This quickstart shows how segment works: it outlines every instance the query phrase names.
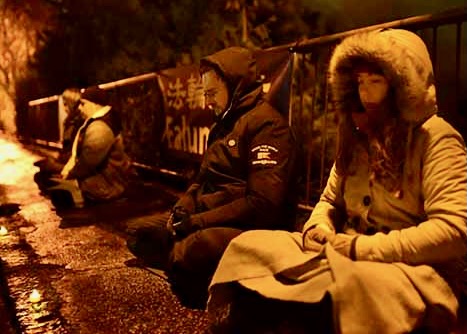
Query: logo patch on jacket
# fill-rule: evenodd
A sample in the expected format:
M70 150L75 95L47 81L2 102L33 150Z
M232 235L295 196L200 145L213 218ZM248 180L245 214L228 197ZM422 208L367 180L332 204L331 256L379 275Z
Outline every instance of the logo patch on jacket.
M264 145L259 145L253 148L251 152L257 157L253 158L252 164L255 165L277 165L278 161L274 159L274 155L278 152L278 150L275 146L268 145L262 144Z

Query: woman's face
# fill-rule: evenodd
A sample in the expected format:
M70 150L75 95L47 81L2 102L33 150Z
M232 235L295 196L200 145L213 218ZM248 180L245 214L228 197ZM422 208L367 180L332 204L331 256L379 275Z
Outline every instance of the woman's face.
M226 83L225 84L224 80L213 70L202 74L202 80L204 92L204 107L214 112L217 117L226 110L229 100L229 95Z
M367 71L362 70L357 72L356 75L360 100L364 108L368 112L375 110L380 109L386 98L388 94L389 84L387 80L383 75L374 73Z
M389 81L381 74L376 73L370 69L366 68L360 68L355 71L355 78L358 86L358 90L360 101L363 107L363 112L352 112L352 118L356 127L365 133L369 133L373 130L377 131L380 124L383 124L389 111L387 107L387 100L389 89Z

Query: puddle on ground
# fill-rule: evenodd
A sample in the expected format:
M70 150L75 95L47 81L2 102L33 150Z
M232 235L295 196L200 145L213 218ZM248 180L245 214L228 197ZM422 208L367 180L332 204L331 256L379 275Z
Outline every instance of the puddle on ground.
M9 296L10 300L7 304L15 310L10 310L9 314L16 314L16 319L12 319L12 323L18 326L17 331L21 333L45 334L50 333L59 334L67 332L63 326L63 321L60 317L59 309L60 307L60 300L58 295L49 283L51 277L64 274L64 268L57 266L40 264L38 257L31 248L18 234L19 229L15 231L15 225L21 221L21 216L16 215L7 219L3 219L3 223L7 226L9 233L5 236L0 236L0 256L1 260L0 271L0 276L3 280L1 287L8 291L2 291L2 296ZM40 293L40 301L31 304L30 295L34 288Z

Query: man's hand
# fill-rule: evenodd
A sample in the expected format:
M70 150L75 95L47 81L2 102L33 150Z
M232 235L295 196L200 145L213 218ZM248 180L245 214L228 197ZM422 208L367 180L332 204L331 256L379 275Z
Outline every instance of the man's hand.
M183 238L187 236L200 228L199 224L196 224L192 218L191 214L183 207L177 205L172 211L172 213L167 224L167 228L170 230L173 235L178 237Z
M322 248L325 243L329 241L333 236L334 238L335 233L330 227L325 224L319 224L309 229L304 232L303 239L303 246L305 250L309 250L319 252Z
M176 236L176 232L173 227L174 219L174 217L173 212L172 212L169 217L166 224L166 227L170 234L175 237Z

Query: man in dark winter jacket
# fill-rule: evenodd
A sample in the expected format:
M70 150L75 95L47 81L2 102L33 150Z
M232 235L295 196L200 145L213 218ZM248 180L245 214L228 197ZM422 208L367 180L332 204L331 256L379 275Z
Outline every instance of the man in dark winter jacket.
M280 113L263 98L262 85L256 66L256 59L251 51L237 46L220 51L201 60L201 71L205 96L205 108L216 114L216 121L209 134L208 145L202 161L199 173L194 182L169 213L161 215L141 218L129 224L128 248L138 257L145 261L147 265L161 268L166 271L173 290L186 305L194 307L204 307L207 297L207 289L218 262L229 242L243 231L254 229L292 229L295 220L296 196L296 144L286 117Z

